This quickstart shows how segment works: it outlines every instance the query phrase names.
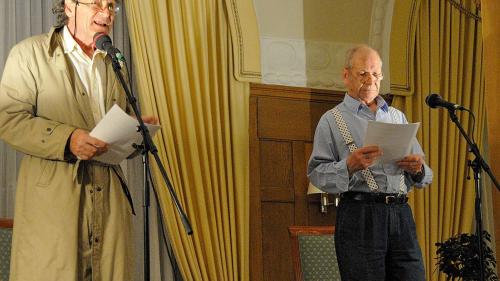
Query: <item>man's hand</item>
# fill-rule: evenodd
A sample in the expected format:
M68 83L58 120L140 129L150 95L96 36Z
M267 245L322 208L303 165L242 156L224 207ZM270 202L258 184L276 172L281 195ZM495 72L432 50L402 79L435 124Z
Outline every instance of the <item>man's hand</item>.
M96 156L97 156L107 151L107 143L95 138L91 137L87 131L80 129L76 129L72 134L70 138L70 151L79 159L85 160L89 160Z
M142 116L142 118L144 122L144 123L149 124L157 125L159 122L158 118L155 116L150 115L146 116Z
M346 161L349 173L351 176L355 172L365 169L372 165L376 159L382 155L382 152L378 146L366 146L357 149L351 154L349 156Z
M397 162L398 166L405 171L412 175L414 175L422 171L424 162L423 156L418 154L412 154L407 156L401 160Z

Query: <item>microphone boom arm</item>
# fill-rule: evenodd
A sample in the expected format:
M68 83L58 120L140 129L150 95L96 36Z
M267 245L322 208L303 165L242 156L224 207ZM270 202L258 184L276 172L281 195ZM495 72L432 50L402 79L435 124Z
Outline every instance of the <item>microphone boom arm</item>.
M500 191L500 185L489 166L483 158L480 153L479 149L473 140L467 134L459 121L454 109L448 109L449 115L451 120L455 123L461 134L464 137L470 148L470 150L476 158L472 161L477 163L479 169L483 169L489 176L493 183L496 188Z

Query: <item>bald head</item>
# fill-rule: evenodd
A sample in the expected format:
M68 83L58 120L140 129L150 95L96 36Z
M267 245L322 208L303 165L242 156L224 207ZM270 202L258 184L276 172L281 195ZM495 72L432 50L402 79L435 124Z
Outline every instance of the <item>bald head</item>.
M379 54L376 50L365 44L361 44L355 46L351 48L346 52L346 56L344 66L344 68L352 68L353 64L353 60L355 56L361 55L362 56L367 54L371 54L376 55L379 59L382 66L382 62Z
M376 97L378 96L380 88L380 83L383 77L382 72L382 62L380 56L376 50L366 45L359 45L347 51L346 60L343 73L343 80L349 95L364 104L371 106Z

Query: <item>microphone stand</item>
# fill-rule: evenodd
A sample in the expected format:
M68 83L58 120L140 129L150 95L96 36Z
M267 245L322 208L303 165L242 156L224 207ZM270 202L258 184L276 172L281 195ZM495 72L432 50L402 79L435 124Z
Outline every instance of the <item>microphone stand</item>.
M468 166L474 171L475 191L475 208L476 232L478 237L480 272L480 281L485 281L485 269L483 247L483 222L482 224L481 193L480 183L482 168L487 173L497 189L500 190L500 186L487 163L484 160L481 155L477 146L464 130L455 112L455 108L448 108L450 118L456 125L462 135L466 140L469 146L470 152L474 153L475 159L472 161L468 161Z
M141 133L143 137L142 153L144 174L144 189L143 194L144 206L143 204L144 212L144 281L150 281L150 259L149 226L150 189L150 183L148 179L150 172L149 153L152 154L166 184L169 192L186 231L188 235L192 235L193 231L187 216L181 206L165 169L158 155L158 151L152 139L148 129L143 120L136 99L128 87L121 72L121 66L117 58L109 54L107 55L112 61L112 67L122 86L125 91L127 99L134 112L139 123L138 129Z

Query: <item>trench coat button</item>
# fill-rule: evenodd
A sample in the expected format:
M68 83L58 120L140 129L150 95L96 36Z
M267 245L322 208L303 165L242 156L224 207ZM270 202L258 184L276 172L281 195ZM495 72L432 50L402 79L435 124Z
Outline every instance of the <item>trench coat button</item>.
M99 238L97 237L94 239L95 243L99 243Z
M87 94L84 92L80 93L84 96Z
M42 139L41 142L44 143L45 143L45 140Z
M99 192L103 190L102 189L99 185L97 188L98 193Z
M45 129L48 131L46 132L51 132L53 130L50 128Z

